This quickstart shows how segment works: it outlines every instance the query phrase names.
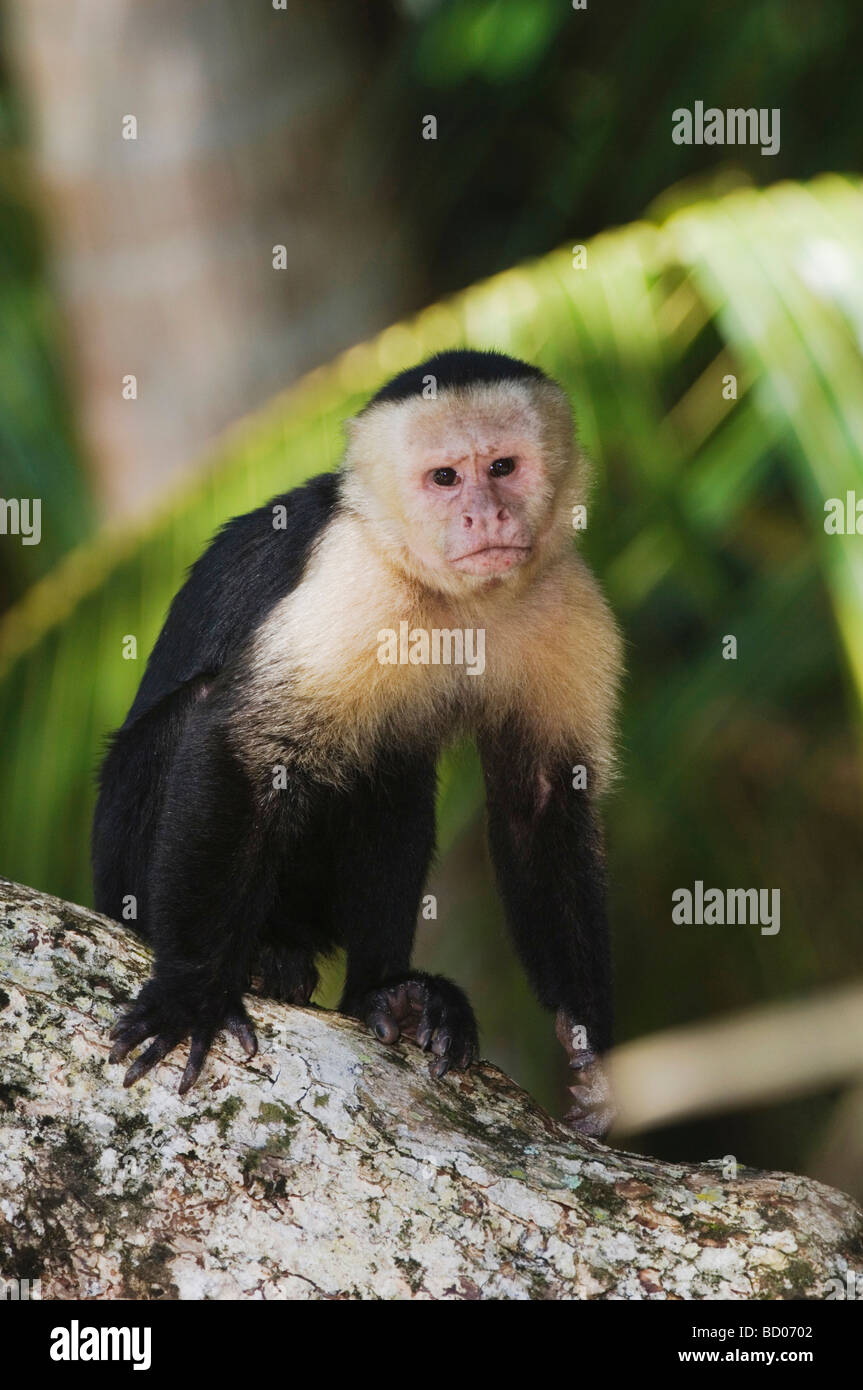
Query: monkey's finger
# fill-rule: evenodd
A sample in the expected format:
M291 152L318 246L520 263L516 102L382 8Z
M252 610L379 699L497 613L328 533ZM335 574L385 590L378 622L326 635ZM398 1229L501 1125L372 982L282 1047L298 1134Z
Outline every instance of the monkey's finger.
M591 1137L602 1138L608 1132L617 1116L608 1080L597 1059L593 1056L586 1064L576 1068L577 1083L569 1088L574 1104L563 1121L576 1131Z
M439 1027L435 1032L431 1044L431 1050L435 1057L429 1068L430 1075L435 1079L441 1079L450 1070L465 1070L479 1057L478 1039L469 1032L467 1038L457 1024L453 1029L444 1025Z
M415 1040L423 1051L427 1051L432 1044L442 1019L442 1009L438 1006L429 1005L423 1011L414 1031Z
M448 1055L445 1054L436 1058L429 1066L429 1073L433 1080L441 1080L453 1066L453 1059Z
M144 1020L143 1012L134 1007L121 1014L115 1021L108 1035L110 1040L119 1039L124 1032L138 1029Z
M611 1101L610 1093L607 1086L600 1086L595 1083L589 1085L579 1085L568 1088L575 1101L576 1105L584 1110L595 1109L610 1105Z
M229 1014L225 1022L226 1030L238 1040L248 1058L255 1056L258 1049L258 1042L254 1027L245 1012L238 1010Z
M388 988L380 993L375 1001L379 1009L392 1015L396 1021L400 1024L409 1019L418 1007L411 995L409 984L400 984Z
M152 1024L145 1021L132 1024L126 1024L121 1020L111 1031L109 1037L116 1039L109 1055L109 1063L116 1063L121 1061L140 1043L154 1034L155 1030Z
M176 1045L179 1039L175 1037L162 1035L156 1038L154 1042L144 1051L128 1069L124 1077L123 1086L127 1088L133 1085L167 1055Z
M452 1042L452 1035L448 1029L444 1027L439 1027L435 1033L431 1045L431 1050L437 1057L442 1058L449 1052Z
M578 1104L564 1115L564 1124L579 1133L593 1138L602 1139L611 1127L616 1117L616 1113L612 1107L584 1107Z
M367 1021L368 1025L374 1032L380 1041L389 1044L394 1042L400 1037L400 1029L398 1024L390 1013L381 1009L376 1009L369 1015Z
M432 1078L436 1080L442 1079L450 1069L459 1067L460 1063L456 1060L453 1033L447 1026L443 1025L437 1028L432 1039L430 1049L436 1059L430 1064L429 1071Z
M192 1037L189 1055L178 1090L180 1095L186 1094L195 1084L199 1076L211 1046L213 1034L209 1032L205 1034L199 1034Z
M575 1084L568 1089L580 1105L595 1107L601 1105L610 1105L612 1100L610 1087L606 1074L600 1065L595 1060L591 1065L576 1069Z

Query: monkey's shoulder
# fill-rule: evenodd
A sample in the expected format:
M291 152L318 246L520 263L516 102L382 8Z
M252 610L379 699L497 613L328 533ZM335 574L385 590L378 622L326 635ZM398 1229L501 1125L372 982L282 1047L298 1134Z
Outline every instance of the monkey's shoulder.
M302 582L286 593L259 624L245 653L241 675L249 707L281 711L280 719L290 721L299 707L346 730L360 725L370 730L380 726L400 704L423 705L430 713L432 704L446 698L455 678L450 668L420 670L410 657L389 667L380 657L385 634L429 628L445 610L437 613L369 542L364 522L350 511L337 512L309 556Z
M241 650L279 602L300 584L314 546L338 510L339 474L320 475L248 513L234 517L223 526L191 569L172 603L126 722L127 726L172 693L199 677L216 675Z

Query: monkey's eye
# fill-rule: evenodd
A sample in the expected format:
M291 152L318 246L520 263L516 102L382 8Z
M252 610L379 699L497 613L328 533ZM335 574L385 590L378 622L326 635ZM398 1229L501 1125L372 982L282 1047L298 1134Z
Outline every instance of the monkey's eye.
M502 477L510 474L514 471L516 466L515 459L511 457L505 457L494 460L490 466L489 471L492 476L497 477Z
M458 481L458 475L455 469L449 467L437 469L433 475L433 480L436 485L442 487L451 487Z

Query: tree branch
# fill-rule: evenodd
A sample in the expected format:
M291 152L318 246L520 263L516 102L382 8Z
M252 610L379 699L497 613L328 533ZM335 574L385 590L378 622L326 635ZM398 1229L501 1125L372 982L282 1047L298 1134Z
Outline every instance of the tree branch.
M134 994L150 968L147 950L120 927L86 910L0 880L0 1273L7 1278L41 1278L44 1298L635 1298L818 1298L845 1281L849 1268L863 1279L863 1215L850 1198L810 1180L741 1169L735 1178L723 1178L721 1164L664 1164L575 1138L490 1064L433 1084L421 1053L409 1044L386 1049L357 1024L336 1014L251 999L262 1052L247 1064L229 1042L215 1047L198 1087L182 1100L176 1090L184 1059L179 1052L131 1091L121 1089L122 1068L107 1065L107 1031L119 1007Z

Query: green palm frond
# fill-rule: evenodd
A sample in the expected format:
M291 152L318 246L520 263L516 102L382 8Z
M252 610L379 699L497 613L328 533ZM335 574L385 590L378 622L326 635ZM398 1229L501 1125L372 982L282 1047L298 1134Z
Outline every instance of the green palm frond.
M811 184L741 192L677 212L661 226L642 223L598 236L587 247L587 269L574 269L569 248L498 276L344 354L233 430L205 475L166 503L144 526L100 535L32 589L0 627L0 844L2 872L81 901L89 897L87 838L101 739L123 717L170 599L192 561L221 521L339 461L342 422L388 376L431 352L454 345L494 346L539 362L570 391L583 445L596 461L600 480L586 543L632 642L637 701L625 728L636 777L658 773L672 787L679 767L666 756L670 743L690 756L749 698L786 690L843 659L857 698L863 697L863 557L853 538L824 535L823 501L863 487L863 191L854 181L827 175ZM474 766L457 754L443 771L442 841L449 844L479 798ZM813 609L826 587L840 642L822 626L788 642L788 621ZM723 632L735 632L750 658L731 675L715 655ZM722 379L737 376L738 399L723 399ZM138 660L123 659L123 640L137 638Z

